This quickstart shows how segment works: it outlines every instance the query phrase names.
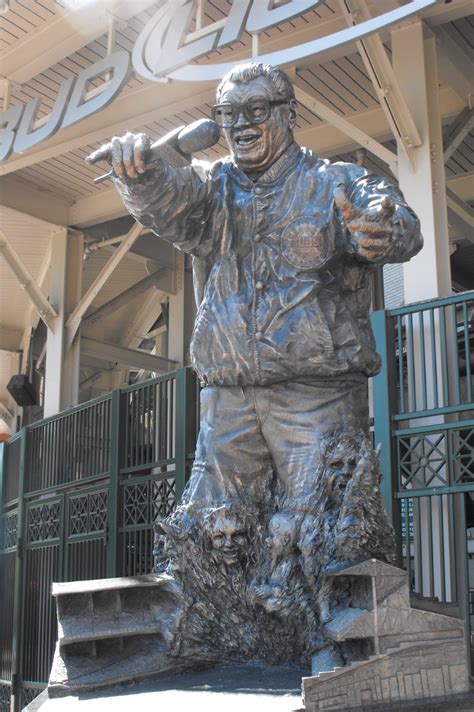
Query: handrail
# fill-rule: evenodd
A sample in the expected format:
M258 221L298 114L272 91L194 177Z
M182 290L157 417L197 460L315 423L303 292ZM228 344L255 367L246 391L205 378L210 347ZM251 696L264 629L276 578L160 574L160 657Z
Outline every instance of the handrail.
M56 420L64 418L77 412L93 406L101 402L105 402L111 400L112 392L110 392L105 395L97 397L74 406L71 406L60 412L26 426L27 432L40 428L45 425Z
M171 380L176 377L176 371L170 371L164 375L152 378L147 379L131 385L120 388L121 393L126 393L142 389L155 384Z
M417 302L393 309L387 310L389 317L404 315L417 312L424 311L428 309L442 307L460 303L471 300L474 300L474 290L469 291L443 298L438 298Z

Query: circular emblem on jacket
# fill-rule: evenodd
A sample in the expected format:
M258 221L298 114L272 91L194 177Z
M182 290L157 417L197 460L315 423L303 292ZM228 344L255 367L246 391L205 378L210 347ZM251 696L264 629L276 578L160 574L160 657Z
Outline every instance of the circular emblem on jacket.
M281 237L282 254L290 264L300 269L314 269L320 267L327 261L330 251L330 240L326 229L320 230L321 221L316 218L309 216L302 216L292 221L284 230Z

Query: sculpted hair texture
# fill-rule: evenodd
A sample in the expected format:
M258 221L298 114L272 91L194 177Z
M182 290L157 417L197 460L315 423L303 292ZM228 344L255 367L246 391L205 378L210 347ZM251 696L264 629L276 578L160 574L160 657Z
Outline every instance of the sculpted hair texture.
M281 70L264 63L247 63L236 66L225 75L218 86L216 92L216 98L219 103L223 88L227 82L237 82L246 83L255 79L261 76L267 77L272 83L276 91L278 97L289 101L295 98L294 89L291 81L286 73Z

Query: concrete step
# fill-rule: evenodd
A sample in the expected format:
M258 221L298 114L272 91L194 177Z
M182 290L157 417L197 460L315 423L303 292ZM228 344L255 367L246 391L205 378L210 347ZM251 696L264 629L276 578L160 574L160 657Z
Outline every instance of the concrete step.
M131 578L98 580L53 585L53 595L57 598L58 618L58 639L61 647L76 643L140 635L161 634L165 639L169 636L170 620L174 613L178 602L179 586L169 577L152 575Z

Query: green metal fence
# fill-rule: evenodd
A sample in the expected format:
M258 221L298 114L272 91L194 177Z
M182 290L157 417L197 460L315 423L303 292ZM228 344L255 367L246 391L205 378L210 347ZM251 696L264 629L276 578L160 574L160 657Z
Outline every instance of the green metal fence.
M44 688L49 674L57 634L54 604L50 594L52 582L143 574L152 571L153 523L170 513L183 490L194 452L197 423L198 384L191 369L181 369L165 376L121 389L25 428L4 446L0 482L2 509L0 537L0 651L0 712L21 709Z
M153 522L169 514L183 489L192 462L198 419L198 383L189 368L117 391L25 428L3 448L3 463L0 467L0 499L3 513L0 534L0 640L0 712L12 709L18 710L44 688L49 673L56 636L54 609L50 593L51 582L147 573L152 569ZM374 441L381 444L384 497L396 529L400 562L409 572L413 594L418 596L420 606L468 618L465 498L474 494L474 292L371 315L383 369L373 381Z
M469 586L467 566L466 507L474 493L474 291L372 315L378 349L383 357L383 370L373 381L375 442L382 444L382 465L386 503L396 524L400 561L409 573L413 593L418 599L419 605L469 620Z

